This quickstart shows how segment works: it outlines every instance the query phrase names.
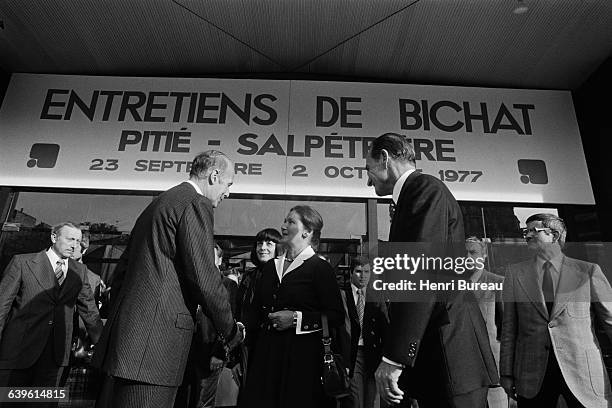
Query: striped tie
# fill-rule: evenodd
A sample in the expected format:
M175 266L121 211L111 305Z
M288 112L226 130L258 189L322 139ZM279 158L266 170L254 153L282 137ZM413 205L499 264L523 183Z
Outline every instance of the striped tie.
M65 279L65 275L63 269L63 264L64 264L62 260L58 260L56 263L56 267L54 273L60 287L63 283Z
M363 291L363 289L358 289L357 294L357 305L356 305L359 322L360 327L363 328L363 322L365 305L365 301Z

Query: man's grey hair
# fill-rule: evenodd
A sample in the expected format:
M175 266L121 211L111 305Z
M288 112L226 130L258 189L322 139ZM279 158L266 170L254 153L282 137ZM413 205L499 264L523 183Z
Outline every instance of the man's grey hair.
M386 150L391 158L399 161L408 162L415 166L416 166L416 157L415 152L412 146L405 136L395 133L385 133L374 140L371 145L370 154L373 159L379 160L382 155L382 150Z
M558 241L561 247L564 247L567 231L566 226L562 218L550 213L539 213L531 216L526 220L527 224L534 221L541 221L543 226L552 230L553 231L557 232L559 236Z
M193 160L190 172L190 178L202 179L206 177L215 169L219 169L222 175L227 169L230 163L229 159L223 152L215 150L209 150L198 154Z
M59 223L53 226L51 232L52 234L59 235L59 231L64 227L70 227L79 230L81 229L75 225L77 224L67 221Z

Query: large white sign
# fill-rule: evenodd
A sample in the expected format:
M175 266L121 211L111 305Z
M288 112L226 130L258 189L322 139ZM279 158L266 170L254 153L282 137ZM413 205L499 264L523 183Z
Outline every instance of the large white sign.
M443 180L459 200L573 204L594 204L593 197L570 92L332 82L102 77L14 74L0 110L0 185L11 186L146 190L164 190L186 179L191 160L200 151L215 149L223 151L236 162L237 179L232 190L237 193L345 197L376 197L367 183L364 157L373 138L387 132L401 133L410 138L416 150L418 168Z

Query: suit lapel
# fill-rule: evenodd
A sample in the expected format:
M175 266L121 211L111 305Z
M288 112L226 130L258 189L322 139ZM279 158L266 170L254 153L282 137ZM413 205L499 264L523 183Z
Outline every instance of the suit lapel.
M561 312L570 299L576 294L576 289L580 287L585 279L587 279L587 274L581 274L579 268L575 267L567 257L563 256L560 273L559 281L557 287L552 313L551 320L561 313Z
M535 268L535 262L529 262L526 267L521 269L517 277L520 285L529 298L530 302L542 315L545 319L549 320L549 315L544 303L540 287L537 278L537 272Z
M359 324L356 307L354 299L352 290L352 286L349 285L349 287L345 289L345 293L347 305L347 309L349 317L352 323L357 325L358 326Z
M345 317L344 326L349 338L352 338L352 325L349 308L350 308L347 297L347 293L346 288L345 290L341 290L341 296L346 313L345 312Z
M45 251L41 251L32 259L27 262L30 271L44 291L51 299L55 299L53 295L58 286L57 280L56 280L53 269Z

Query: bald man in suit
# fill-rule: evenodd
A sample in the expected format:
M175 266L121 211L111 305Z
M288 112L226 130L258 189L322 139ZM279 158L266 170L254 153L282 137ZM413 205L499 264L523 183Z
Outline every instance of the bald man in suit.
M123 266L114 281L108 321L94 356L93 364L114 379L111 406L116 407L168 407L174 404L178 388L182 383L194 331L197 305L211 319L223 342L230 348L242 341L243 332L233 318L226 291L215 263L213 232L213 209L227 196L234 177L233 163L220 151L208 151L197 155L192 164L189 180L161 194L145 209L136 222L124 258Z

